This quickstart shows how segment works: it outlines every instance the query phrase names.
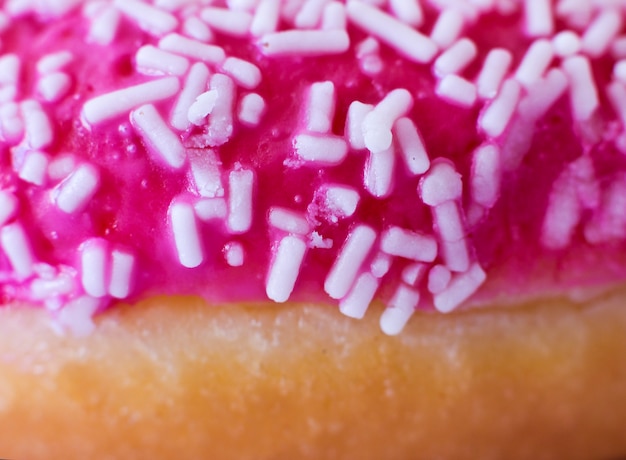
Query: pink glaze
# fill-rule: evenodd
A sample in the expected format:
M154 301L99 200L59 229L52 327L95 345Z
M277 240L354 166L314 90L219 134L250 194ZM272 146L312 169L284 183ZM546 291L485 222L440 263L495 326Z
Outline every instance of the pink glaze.
M154 294L196 294L211 302L316 301L336 303L347 316L362 317L375 298L389 305L380 322L385 333L398 333L416 308L449 312L465 304L483 303L507 293L556 292L626 281L626 114L624 58L610 43L622 43L623 12L601 7L587 20L550 2L466 1L461 8L445 9L446 2L397 0L381 8L353 0L324 4L314 1L248 2L248 10L231 10L226 2L173 2L167 8L139 0L30 2L7 0L3 8L12 21L0 35L0 131L3 156L0 187L0 278L4 301L22 300L55 310L63 323L84 331L85 319L118 299L135 300Z

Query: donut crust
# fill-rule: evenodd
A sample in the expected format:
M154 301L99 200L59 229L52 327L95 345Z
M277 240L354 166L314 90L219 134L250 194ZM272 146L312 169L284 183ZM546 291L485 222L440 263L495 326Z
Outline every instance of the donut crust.
M442 315L418 313L399 337L384 337L377 324L381 307L371 309L362 322L344 318L330 305L261 305L209 307L198 298L154 298L136 305L112 309L98 316L96 331L87 337L57 334L47 312L10 305L0 312L0 457L31 459L211 458L216 459L413 459L536 458L607 459L626 456L626 287L577 303L562 299L536 301L513 307L496 307Z

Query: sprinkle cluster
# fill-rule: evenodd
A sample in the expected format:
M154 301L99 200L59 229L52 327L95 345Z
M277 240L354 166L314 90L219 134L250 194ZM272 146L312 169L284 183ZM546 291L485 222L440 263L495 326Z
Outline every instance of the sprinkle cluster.
M379 324L386 334L398 334L416 309L431 306L443 313L453 311L474 295L487 279L488 266L473 237L499 212L507 184L532 150L532 138L550 116L566 105L577 150L547 161L545 202L539 204L538 239L545 250L564 250L581 238L592 246L626 238L624 153L626 148L626 36L623 32L624 6L620 2L564 0L214 0L132 0L52 1L8 0L0 14L0 27L5 45L0 58L0 135L9 157L0 194L0 242L5 297L42 303L77 333L91 330L91 316L115 299L124 299L159 290L162 269L174 284L189 275L201 295L209 291L233 299L234 278L256 298L259 282L267 298L280 303L322 290L345 315L360 319L377 297L387 304ZM468 141L464 151L448 154L420 125L423 100L436 100L433 117L442 123L449 112L472 122L457 133ZM74 38L48 43L45 53L27 52L23 37L32 27L64 23L76 33ZM516 45L506 46L483 29L501 19L508 23ZM135 193L151 197L143 214L130 218L114 206L140 199ZM99 52L117 58L91 73ZM101 226L103 202L115 216ZM614 171L599 178L598 167L611 162ZM313 78L300 72L320 66ZM355 88L366 88L363 98L355 94ZM143 218L152 225L132 227ZM448 136L455 136L456 127L447 127Z

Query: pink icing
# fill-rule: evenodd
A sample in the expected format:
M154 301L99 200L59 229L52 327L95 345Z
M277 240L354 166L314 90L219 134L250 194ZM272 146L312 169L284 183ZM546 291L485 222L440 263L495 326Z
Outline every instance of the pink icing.
M0 87L0 130L4 155L0 196L0 273L5 301L24 300L57 311L82 305L88 316L118 299L134 300L153 294L197 294L211 301L336 301L346 315L360 317L375 297L388 304L380 325L386 333L398 333L415 308L451 311L464 304L487 302L508 292L555 291L618 282L626 278L624 201L626 92L620 43L621 23L615 27L603 11L591 12L588 19L560 12L557 20L514 2L486 2L482 10L468 1L464 15L431 3L408 2L407 10L381 9L356 2L330 3L317 11L313 2L286 2L277 23L262 0L232 11L220 3L208 8L189 2L131 2L52 3L20 8L18 1L5 4ZM460 21L461 42L454 35L453 21ZM113 101L105 97L118 90L128 91ZM422 44L415 52L407 38Z

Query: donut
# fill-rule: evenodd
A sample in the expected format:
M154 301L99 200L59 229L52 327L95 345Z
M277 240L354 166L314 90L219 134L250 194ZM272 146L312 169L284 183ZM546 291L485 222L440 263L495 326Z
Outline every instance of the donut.
M0 457L15 458L359 458L617 458L626 455L626 200L626 16L622 2L590 0L6 0L0 10L0 373Z

